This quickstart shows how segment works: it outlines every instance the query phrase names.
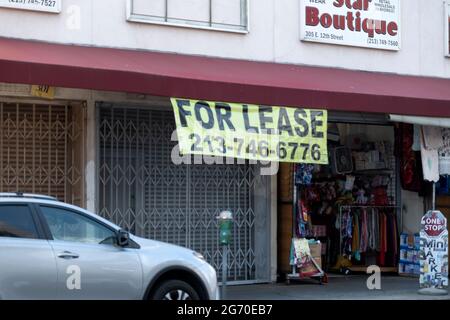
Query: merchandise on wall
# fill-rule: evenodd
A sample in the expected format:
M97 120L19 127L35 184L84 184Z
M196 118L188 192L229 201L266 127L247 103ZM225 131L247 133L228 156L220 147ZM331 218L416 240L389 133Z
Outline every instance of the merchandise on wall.
M410 214L413 203L402 203L401 190L413 192L423 199L425 208L434 210L434 205L447 216L450 212L450 129L438 127L401 123L379 125L354 123L330 123L328 129L328 165L312 164L294 164L290 170L292 177L291 184L292 194L290 223L291 233L284 232L279 238L314 240L321 244L320 257L316 257L325 272L335 272L348 274L354 272L366 272L368 265L378 265L382 272L390 272L408 276L418 276L420 272L418 243L420 238L415 230L404 229L403 211L408 209ZM287 219L287 206L282 219ZM418 219L417 226L421 225Z
M419 257L420 243L420 234L416 233L417 234L402 233L400 236L400 247L399 270L399 274L402 275L416 276L417 278L420 274L420 261Z
M376 264L388 271L396 272L398 267L399 249L399 236L397 192L397 167L393 149L394 145L394 128L378 126L342 124L335 124L329 126L328 148L329 152L329 165L294 164L293 181L294 190L293 229L292 238L314 240L320 243L320 253L317 257L323 269L328 272L334 271L341 272L345 270L364 271L367 266Z

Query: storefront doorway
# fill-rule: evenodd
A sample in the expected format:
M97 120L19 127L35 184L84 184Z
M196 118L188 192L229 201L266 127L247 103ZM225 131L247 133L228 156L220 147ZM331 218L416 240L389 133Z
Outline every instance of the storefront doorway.
M329 165L283 164L278 179L279 190L278 223L278 272L282 279L292 273L293 253L291 249L292 238L307 238L310 242L311 254L325 272L348 274L365 273L369 265L378 265L382 272L398 273L401 249L400 240L402 229L402 192L400 180L400 150L395 150L397 146L395 124L387 122L385 117L365 115L366 120L356 117L331 114L328 135Z
M126 229L139 236L171 243L187 247L202 253L210 264L217 270L221 270L222 257L216 216L223 210L231 210L234 215L234 231L230 248L228 270L228 280L235 283L270 282L270 237L268 237L270 225L270 177L260 176L258 166L247 163L230 165L222 164L191 164L175 164L171 157L177 142L172 140L175 124L173 113L166 108L155 109L144 107L118 106L99 102L98 106L99 208L99 214Z
M80 206L84 206L84 181L85 131L84 118L85 110L81 105L62 103L40 104L16 102L0 102L0 192L18 192L42 194L56 197L60 200Z

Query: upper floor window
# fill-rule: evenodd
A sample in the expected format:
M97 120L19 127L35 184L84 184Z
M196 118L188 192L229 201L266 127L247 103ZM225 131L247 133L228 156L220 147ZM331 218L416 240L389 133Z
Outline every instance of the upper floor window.
M214 30L244 33L248 32L248 5L249 0L150 0L128 0L127 7L127 18L129 21L195 28Z

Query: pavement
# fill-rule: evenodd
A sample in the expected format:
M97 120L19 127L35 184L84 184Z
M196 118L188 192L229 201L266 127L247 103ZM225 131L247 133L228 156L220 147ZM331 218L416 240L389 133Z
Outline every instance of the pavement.
M330 275L326 284L320 285L318 281L309 279L293 281L288 285L284 283L247 285L231 286L227 288L227 299L232 300L450 300L450 295L440 296L433 296L423 295L418 293L419 285L419 278L394 276L381 276L381 290L368 290L366 283L369 275L333 276Z

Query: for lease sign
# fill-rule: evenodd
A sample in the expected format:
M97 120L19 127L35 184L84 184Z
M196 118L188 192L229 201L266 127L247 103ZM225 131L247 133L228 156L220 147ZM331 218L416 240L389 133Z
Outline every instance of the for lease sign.
M301 41L307 41L343 45L364 47L377 49L396 50L400 50L400 42L401 38L400 33L400 0L300 0L301 20Z
M4 7L18 9L37 11L41 11L55 13L59 13L61 10L61 0L0 0L0 7Z

